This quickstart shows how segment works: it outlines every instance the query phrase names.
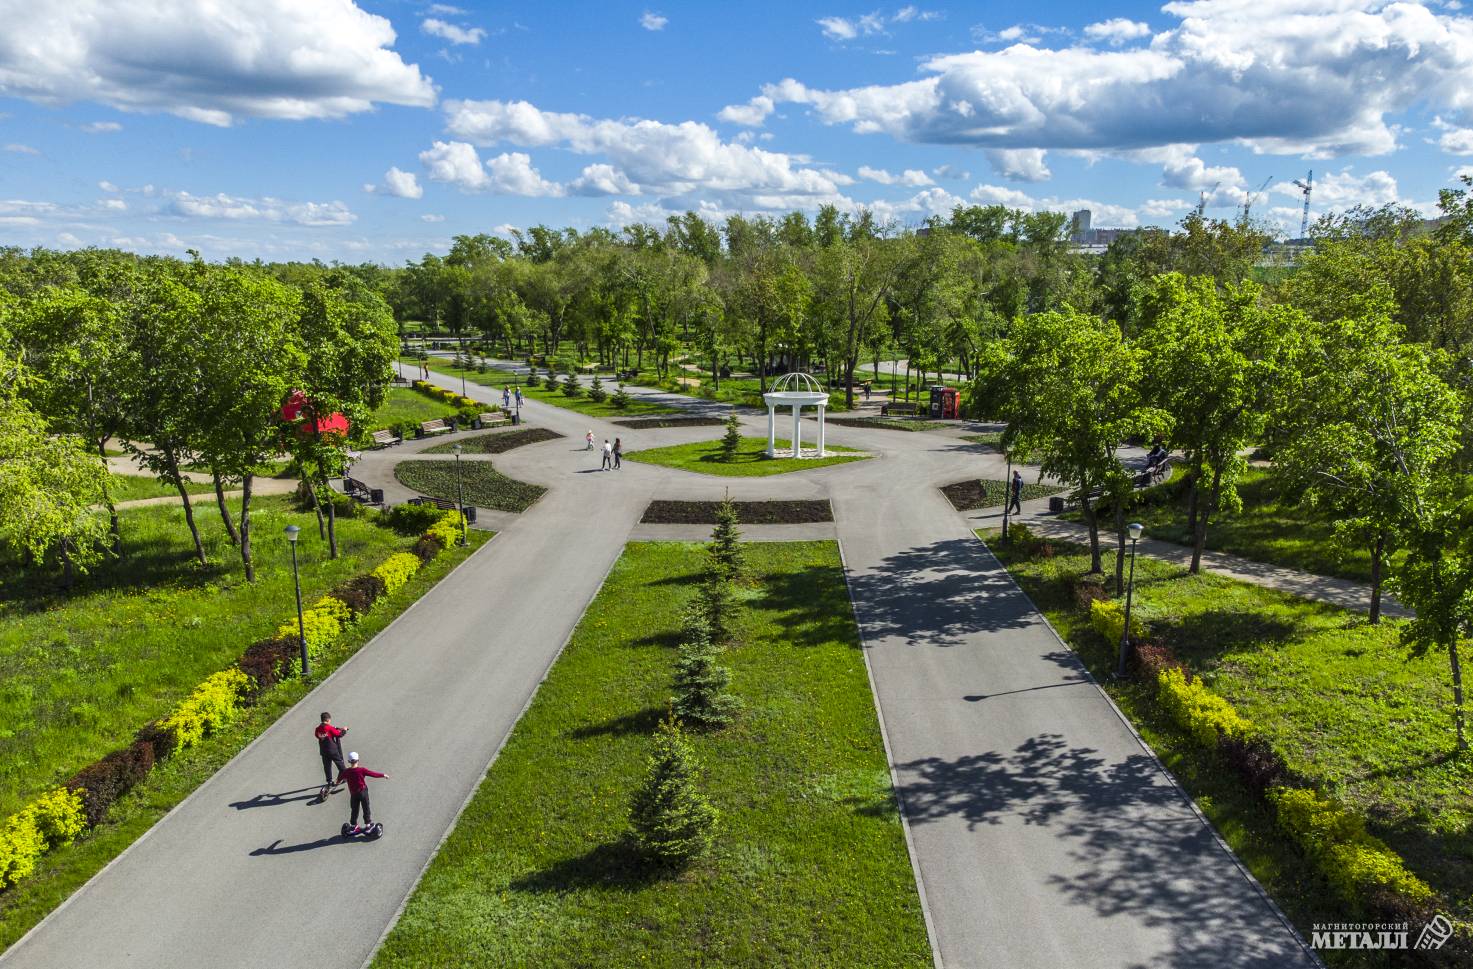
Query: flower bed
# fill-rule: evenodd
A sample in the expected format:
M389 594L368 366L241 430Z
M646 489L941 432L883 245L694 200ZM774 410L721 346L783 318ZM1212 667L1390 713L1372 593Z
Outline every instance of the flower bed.
M742 524L788 524L833 522L831 504L826 500L813 500L733 501ZM648 505L641 519L642 524L717 524L716 512L722 503L718 501L695 501L655 500Z

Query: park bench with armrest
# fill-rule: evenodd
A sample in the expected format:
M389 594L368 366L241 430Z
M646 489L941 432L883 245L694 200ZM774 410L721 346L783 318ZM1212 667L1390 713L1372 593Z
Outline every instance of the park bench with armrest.
M365 483L345 475L343 481L345 494L356 500L371 504L382 505L384 500L383 490L368 487Z
M881 416L898 415L914 415L918 413L920 405L913 402L892 402L881 405Z
M419 436L423 437L452 432L454 429L445 418L428 421L424 421L419 424Z
M485 429L511 425L511 418L500 412L487 412L479 415L475 422L476 429Z
M375 431L371 434L371 439L373 447L380 448L396 445L402 442L402 438L389 429L386 428Z

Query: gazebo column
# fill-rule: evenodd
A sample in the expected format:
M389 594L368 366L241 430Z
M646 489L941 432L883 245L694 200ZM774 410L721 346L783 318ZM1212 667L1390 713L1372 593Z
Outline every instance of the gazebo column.
M795 402L792 408L793 420L792 454L795 459L801 457L801 415L802 405Z
M768 440L766 453L769 458L776 457L775 444L775 412L776 404L768 402Z
M817 406L818 425L817 444L817 455L820 459L825 456L825 417L826 405L820 402Z

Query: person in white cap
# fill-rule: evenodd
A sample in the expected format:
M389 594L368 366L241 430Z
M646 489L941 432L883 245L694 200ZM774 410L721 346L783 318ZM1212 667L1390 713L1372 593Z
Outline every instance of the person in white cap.
M348 766L341 770L334 785L346 783L350 794L350 821L353 835L372 826L371 809L367 788L367 777L387 779L388 774L376 772L360 766L358 752L349 752L348 757ZM360 807L363 813L364 823L361 829L358 824Z

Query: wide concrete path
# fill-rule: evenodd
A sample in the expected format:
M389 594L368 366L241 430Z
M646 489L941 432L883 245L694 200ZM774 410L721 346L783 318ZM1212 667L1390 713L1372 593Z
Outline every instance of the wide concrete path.
M719 479L629 461L620 473L597 473L597 457L578 448L584 430L625 439L627 450L714 437L712 427L637 432L530 401L523 416L568 436L494 456L500 471L552 489L48 920L0 959L3 968L273 966L355 969L363 963L525 705L650 498L830 498L939 960L946 967L1089 969L1212 965L1295 969L1317 964L1079 664L934 487L967 476L1003 477L997 455L947 435L833 427L829 439L878 455L871 460L768 479ZM320 709L330 708L368 764L394 775L373 785L375 811L389 832L378 844L344 843L334 835L345 813L344 794L325 807L307 804L319 767L310 733ZM406 447L365 455L354 476L384 486ZM764 433L761 420L745 417L748 434Z

